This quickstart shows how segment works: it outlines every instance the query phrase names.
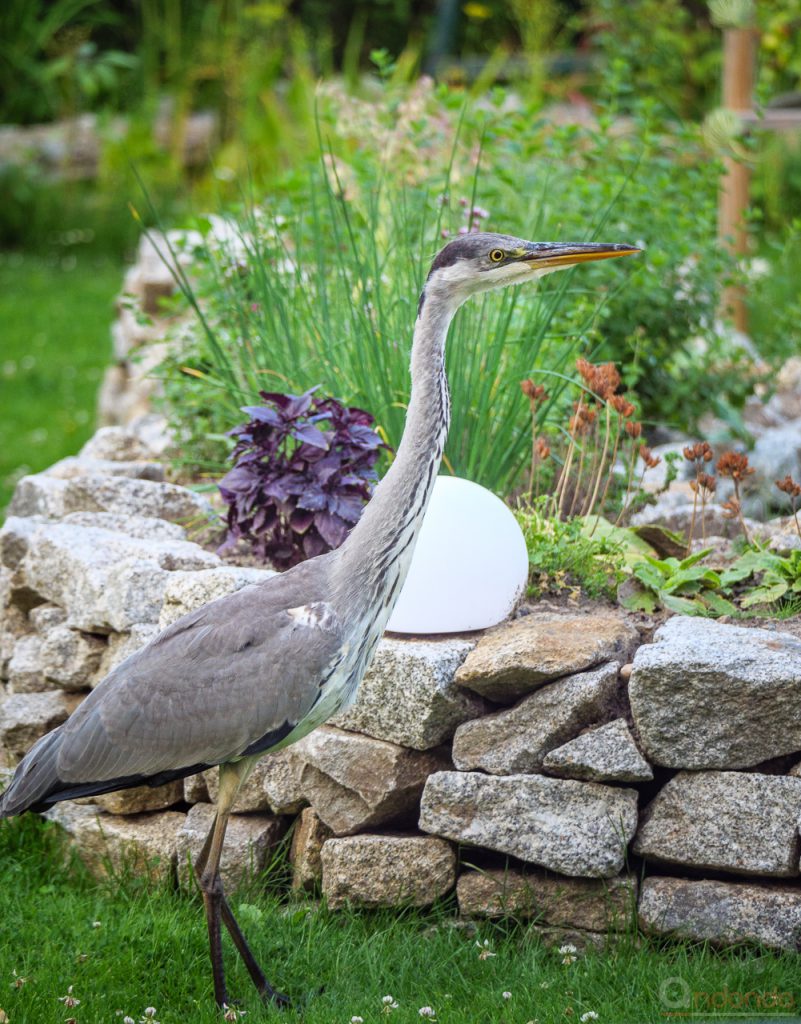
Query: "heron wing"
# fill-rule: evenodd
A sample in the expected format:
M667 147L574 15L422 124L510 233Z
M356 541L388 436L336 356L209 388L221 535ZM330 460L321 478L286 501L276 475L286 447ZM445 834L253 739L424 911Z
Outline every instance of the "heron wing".
M320 564L305 563L286 573L213 602L180 619L115 669L90 695L63 726L57 764L58 777L65 782L91 782L136 776L146 777L191 765L219 763L272 746L307 714L319 693L319 688L337 664L343 645L342 625L324 597L326 589Z

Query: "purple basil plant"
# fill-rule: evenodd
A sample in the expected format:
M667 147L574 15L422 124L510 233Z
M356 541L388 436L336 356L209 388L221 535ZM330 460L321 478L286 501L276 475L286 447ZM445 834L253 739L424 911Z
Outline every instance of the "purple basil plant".
M333 398L316 397L314 387L300 396L260 391L266 405L243 407L250 420L229 432L237 440L232 456L235 464L218 485L223 498L229 507L227 515L228 534L220 550L231 549L241 538L249 541L254 554L281 570L340 545L359 518L377 482L376 463L385 444L372 428L374 416L358 408L347 408Z

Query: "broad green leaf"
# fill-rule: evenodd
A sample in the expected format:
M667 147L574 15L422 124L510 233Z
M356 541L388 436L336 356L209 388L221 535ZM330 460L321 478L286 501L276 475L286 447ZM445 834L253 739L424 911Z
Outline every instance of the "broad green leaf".
M709 609L717 615L732 615L736 614L738 610L735 605L714 591L710 591L703 594L702 599Z
M698 602L663 592L659 596L662 604L667 609L676 612L689 615L703 615L705 610Z
M650 590L637 586L630 589L626 594L618 596L618 601L620 605L628 610L635 611L640 611L651 614L657 609L657 601L656 597Z
M759 587L747 594L741 601L741 606L745 609L761 604L768 604L778 600L787 592L788 586L786 582L767 587Z
M616 526L603 517L593 516L584 517L581 529L583 535L597 539L605 539L621 548L625 565L632 568L636 562L647 556L653 556L655 552L653 548L630 528Z
M712 552L712 548L705 548L688 556L684 559L676 566L678 569L685 570L699 562ZM671 562L675 562L675 559L667 559Z
M633 572L634 576L647 586L656 591L660 590L665 584L665 577L655 568L647 562L643 561L635 564L633 568Z

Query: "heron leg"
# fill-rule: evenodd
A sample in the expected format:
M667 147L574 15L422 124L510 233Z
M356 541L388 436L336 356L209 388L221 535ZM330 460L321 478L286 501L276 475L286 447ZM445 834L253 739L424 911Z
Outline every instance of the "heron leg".
M215 1002L221 1007L228 1002L225 980L221 933L221 906L224 896L219 870L220 859L228 818L228 812L222 813L219 808L203 850L206 854L202 870L197 874L203 897L206 914L214 988Z
M210 949L216 1002L221 1006L228 1001L225 984L220 925L224 924L256 988L263 999L280 1007L289 1006L289 999L270 985L248 944L225 897L219 867L228 818L239 788L249 773L252 764L237 763L220 766L220 787L215 818L195 864L195 870L204 899L209 933Z

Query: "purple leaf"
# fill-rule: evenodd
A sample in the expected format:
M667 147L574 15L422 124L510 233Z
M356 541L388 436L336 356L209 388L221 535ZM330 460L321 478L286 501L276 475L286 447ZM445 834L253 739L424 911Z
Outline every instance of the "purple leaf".
M335 549L342 543L347 535L348 531L346 524L341 518L328 512L320 512L315 514L314 524L320 535L330 549Z

